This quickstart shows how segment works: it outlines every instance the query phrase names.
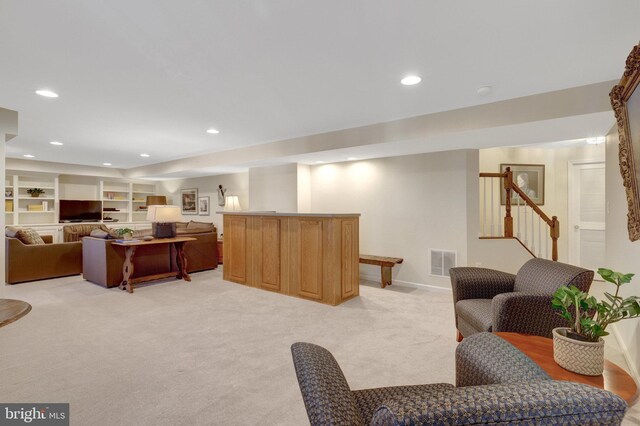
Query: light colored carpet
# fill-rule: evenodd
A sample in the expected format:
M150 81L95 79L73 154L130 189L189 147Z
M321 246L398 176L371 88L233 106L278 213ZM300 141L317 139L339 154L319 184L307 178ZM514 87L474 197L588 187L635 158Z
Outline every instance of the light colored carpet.
M170 281L151 284L138 288L132 296L117 289L108 290L74 277L7 286L5 297L25 300L33 305L33 311L17 322L0 329L0 402L70 402L72 425L297 425L308 424L291 359L289 346L296 341L309 341L326 347L333 352L353 389L396 385L447 382L454 383L454 352L456 348L451 294L392 286L383 290L373 284L361 286L361 296L338 307L332 307L225 282L219 270L193 274L191 283Z
M202 425L221 424L299 425L308 423L291 359L290 346L295 341L308 341L327 347L336 357L353 389L393 385L445 382L453 383L455 342L451 295L395 286L384 289L361 285L361 296L336 308L226 282L221 279L221 270L192 274L192 283L171 281L147 285L138 289L131 295L116 289L107 290L76 277L6 286L6 297L24 300L33 305L33 311L20 320L1 329L0 402L70 402L72 425Z

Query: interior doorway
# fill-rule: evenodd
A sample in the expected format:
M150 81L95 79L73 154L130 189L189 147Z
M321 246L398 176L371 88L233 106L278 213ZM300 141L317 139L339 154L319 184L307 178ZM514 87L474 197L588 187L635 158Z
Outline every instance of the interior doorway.
M605 190L605 161L574 162L570 161L568 177L568 216L569 221L568 234L569 262L595 271L605 265L605 213L606 209Z

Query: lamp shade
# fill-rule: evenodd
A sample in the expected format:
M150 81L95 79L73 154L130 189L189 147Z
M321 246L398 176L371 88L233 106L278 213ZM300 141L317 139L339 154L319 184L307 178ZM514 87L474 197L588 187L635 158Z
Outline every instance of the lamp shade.
M231 212L242 211L242 209L240 205L238 196L232 195L226 197L226 200L224 210L226 212Z
M181 210L179 206L167 205L149 205L148 208L146 220L154 222L167 223L174 222L178 222L182 220Z
M146 197L146 204L147 206L156 205L167 205L166 196L163 196L151 195Z

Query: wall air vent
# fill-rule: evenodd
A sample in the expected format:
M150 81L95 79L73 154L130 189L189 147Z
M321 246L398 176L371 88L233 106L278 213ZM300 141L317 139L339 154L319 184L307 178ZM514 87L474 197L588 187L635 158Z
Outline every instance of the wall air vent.
M457 262L457 252L455 251L435 249L429 249L430 259L430 273L432 276L445 277L449 277L449 269L455 267Z

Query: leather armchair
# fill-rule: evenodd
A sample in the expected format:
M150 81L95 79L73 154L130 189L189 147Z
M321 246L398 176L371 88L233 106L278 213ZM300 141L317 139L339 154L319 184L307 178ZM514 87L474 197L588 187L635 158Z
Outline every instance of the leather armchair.
M82 273L82 246L81 242L61 243L52 244L52 236L42 236L45 245L26 245L16 238L5 237L5 254L6 266L5 281L9 284L74 275Z
M451 268L450 272L453 294L456 325L460 339L481 332L517 332L550 337L553 328L568 326L567 322L555 313L551 307L552 294L561 286L573 285L587 293L593 280L593 271L575 266L543 259L532 259L523 265L516 275L484 268L470 267Z
M424 425L551 424L620 425L627 408L625 401L610 392L587 385L562 381L554 381L531 360L514 347L492 333L473 337L462 343L463 349L456 352L457 368L457 387L447 383L376 388L352 391L334 357L324 348L308 343L294 343L291 349L297 377L311 426L332 425ZM485 358L492 362L472 364L465 359L475 360ZM458 369L467 363L465 370Z

